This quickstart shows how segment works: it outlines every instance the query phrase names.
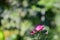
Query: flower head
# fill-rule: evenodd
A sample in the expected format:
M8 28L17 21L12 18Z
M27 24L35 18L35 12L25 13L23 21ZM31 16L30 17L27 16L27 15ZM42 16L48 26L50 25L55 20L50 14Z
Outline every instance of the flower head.
M48 31L44 34L48 35Z
M34 29L37 31L42 31L44 27L43 25L39 25Z
M32 32L31 30L31 35L34 35L35 33L34 29Z

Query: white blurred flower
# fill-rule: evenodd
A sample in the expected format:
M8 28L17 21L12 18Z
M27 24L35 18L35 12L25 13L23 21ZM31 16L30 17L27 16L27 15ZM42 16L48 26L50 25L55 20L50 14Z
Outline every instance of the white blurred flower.
M42 16L41 19L41 21L45 21L45 16Z
M48 34L48 30L45 34L47 35Z

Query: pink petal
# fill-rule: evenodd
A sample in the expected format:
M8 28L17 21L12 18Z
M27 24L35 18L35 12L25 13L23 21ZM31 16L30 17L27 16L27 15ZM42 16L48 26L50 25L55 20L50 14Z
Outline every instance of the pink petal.
M31 33L31 35L34 35L35 33L34 29Z
M34 29L37 31L43 30L44 26L43 25L39 25Z

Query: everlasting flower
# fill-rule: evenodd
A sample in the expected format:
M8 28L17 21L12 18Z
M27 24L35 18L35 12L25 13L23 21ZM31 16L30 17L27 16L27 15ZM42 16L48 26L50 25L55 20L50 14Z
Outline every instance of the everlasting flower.
M44 27L43 25L39 25L34 29L37 31L42 31Z
M34 35L35 33L34 29L31 33L31 35Z

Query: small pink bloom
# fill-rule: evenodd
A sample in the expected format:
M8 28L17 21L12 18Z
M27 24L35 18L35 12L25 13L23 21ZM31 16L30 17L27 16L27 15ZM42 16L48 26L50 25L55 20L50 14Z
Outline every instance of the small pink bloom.
M40 31L43 30L44 26L42 25L38 25L35 29L36 31Z
M34 35L35 33L34 29L31 33L31 35Z

